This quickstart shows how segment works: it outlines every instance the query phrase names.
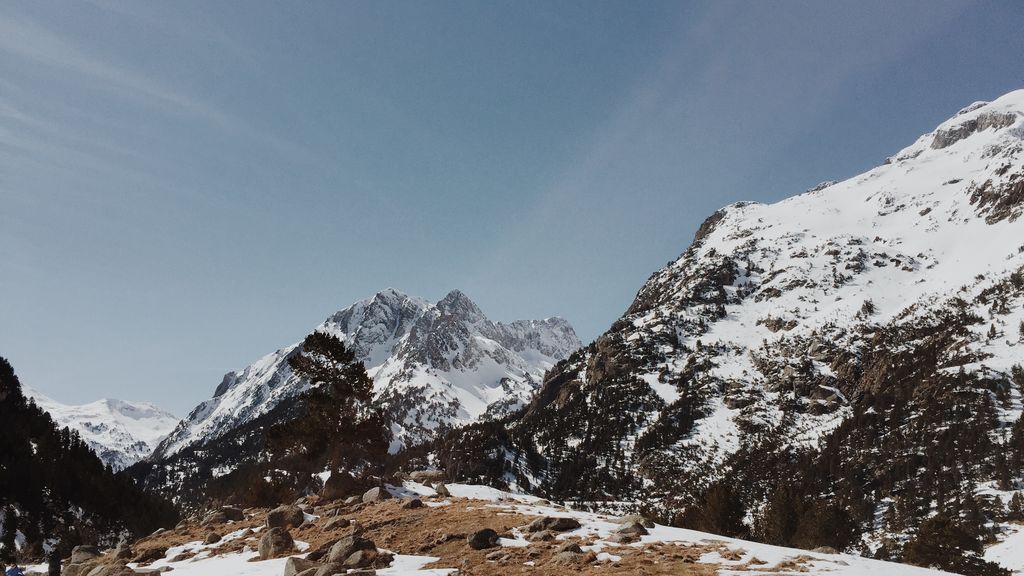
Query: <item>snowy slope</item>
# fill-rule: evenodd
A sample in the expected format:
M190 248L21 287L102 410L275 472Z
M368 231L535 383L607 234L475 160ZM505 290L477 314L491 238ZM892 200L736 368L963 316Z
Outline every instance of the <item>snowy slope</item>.
M1024 335L1024 93L1018 90L989 103L972 104L871 171L842 182L829 182L775 204L737 203L718 211L702 225L689 249L643 284L628 312L594 343L554 369L522 419L509 425L510 444L506 461L530 461L522 455L544 457L500 479L561 497L642 502L674 514L700 506L706 489L719 480L744 493L748 514L760 512L770 492L799 478L811 497L830 503L839 489L863 537L858 549L874 554L884 545L891 555L912 538L918 526L941 505L952 514L968 515L950 492L968 495L1006 464L1014 445L1006 441L1021 419L1022 381L1015 373ZM800 469L791 454L800 453L820 468ZM1024 487L1019 469L1008 480L1019 489ZM818 469L836 475L816 484ZM1003 512L994 507L988 518L997 522ZM961 476L955 463L971 471ZM901 514L890 513L898 500Z
M150 455L155 448L179 423L178 418L149 403L105 399L79 406L62 404L25 386L24 391L39 407L48 412L57 425L75 430L103 461L116 470L120 470Z
M586 542L581 549L597 553L597 561L591 566L573 566L527 563L534 573L546 575L574 572L599 573L609 570L627 553L642 553L654 546L676 547L680 552L693 549L706 550L694 562L711 573L726 576L756 576L760 574L801 574L809 576L875 576L879 575L942 576L950 573L907 565L884 562L847 554L832 554L772 546L690 530L656 525L636 543L618 546L609 539L619 526L618 518L553 506L535 497L501 491L477 485L451 484L448 488L453 498L429 502L431 507L446 507L455 499L477 500L481 509L481 522L486 525L491 518L514 513L532 517L569 517L580 521L580 528L557 534L555 545L578 539ZM254 546L263 527L257 527L255 536L249 536L251 544L239 552L223 552L218 550L250 535L254 530L237 529L224 535L219 542L211 544L195 541L168 548L165 557L145 567L151 569L172 569L175 574L195 575L218 574L225 576L275 576L282 573L286 559L259 561ZM386 568L378 568L375 573L382 576L440 576L460 573L455 560L432 556L397 554L393 563ZM420 496L425 498L437 496L432 488L408 481L401 487L388 487L397 497ZM519 530L513 530L514 538L500 538L497 546L512 549L534 546L548 547L547 543L530 543ZM519 568L492 561L474 567L496 574L504 569ZM678 573L690 573L690 563L678 557ZM182 552L189 552L187 560L174 560ZM451 567L423 568L434 562L442 567L450 563ZM300 550L309 547L304 542L296 542Z
M428 439L440 427L456 426L506 412L525 403L537 387L545 370L581 345L571 326L561 318L505 324L490 321L468 297L454 290L436 304L388 289L335 313L315 329L335 334L348 344L364 362L375 383L376 402L385 407L394 420L395 447ZM267 355L241 371L227 374L211 399L200 404L160 446L153 458L166 458L188 446L204 443L256 418L305 390L308 384L295 376L288 367L288 357L298 351L297 343Z

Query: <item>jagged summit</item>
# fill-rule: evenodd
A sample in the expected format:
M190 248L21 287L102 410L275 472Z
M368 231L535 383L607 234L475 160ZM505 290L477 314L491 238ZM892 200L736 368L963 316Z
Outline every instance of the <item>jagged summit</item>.
M570 324L560 318L518 321L507 324L490 321L469 297L455 289L435 304L390 287L334 313L316 328L342 338L363 362L374 379L377 402L386 408L394 422L395 447L428 439L440 429L506 413L527 401L546 370L581 346ZM228 373L217 387L213 398L199 405L155 451L154 458L165 458L190 445L206 443L262 415L306 389L307 384L293 375L286 360L298 350L298 343L269 354L241 371Z

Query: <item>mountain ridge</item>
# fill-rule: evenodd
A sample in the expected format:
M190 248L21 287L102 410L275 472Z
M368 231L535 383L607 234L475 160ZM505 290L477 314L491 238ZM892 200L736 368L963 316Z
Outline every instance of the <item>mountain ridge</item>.
M177 417L149 402L133 402L106 398L80 405L70 405L59 402L27 386L23 386L24 394L35 401L36 405L48 413L59 426L66 426L76 431L104 463L108 464L116 471L126 468L132 464L149 456L160 442L175 428L179 421Z
M539 394L523 413L503 424L473 426L445 440L440 455L449 470L461 470L463 477L533 489L556 499L631 501L712 531L724 530L702 512L732 490L742 505L730 512L729 530L750 530L770 543L831 545L881 557L913 560L916 539L932 514L948 514L979 538L995 537L1011 496L1021 484L1022 399L1015 350L1024 336L1024 226L1024 91L1015 91L992 102L967 107L872 170L771 204L738 202L717 211L702 224L688 249L645 281L627 312L594 342L548 372ZM980 574L986 569L974 564L957 568ZM830 516L833 535L819 528ZM984 515L996 528L977 522ZM962 561L980 563L977 553Z
M436 304L389 288L333 313L315 329L340 337L362 359L375 383L377 399L393 417L397 447L429 440L437 427L450 427L486 416L489 409L501 413L525 402L547 368L580 345L570 324L561 318L516 321L511 323L491 322L464 293L454 289ZM169 457L190 445L212 441L233 427L249 422L303 391L306 385L293 375L286 360L298 351L297 343L268 354L242 370L226 374L210 399L200 404L153 452L154 461Z

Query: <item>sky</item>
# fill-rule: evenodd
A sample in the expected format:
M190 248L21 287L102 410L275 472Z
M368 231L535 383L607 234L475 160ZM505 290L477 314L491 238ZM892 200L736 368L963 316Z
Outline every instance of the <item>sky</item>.
M494 321L565 316L586 343L599 335L624 311L649 275L685 250L703 218L735 200L778 201L827 180L847 178L871 168L968 104L1024 87L1024 4L1018 1L746 2L573 1L216 2L13 1L0 4L0 351L25 383L66 404L106 397L152 401L181 416L211 394L223 375L301 338L334 311L389 286L435 301L455 287L468 294Z

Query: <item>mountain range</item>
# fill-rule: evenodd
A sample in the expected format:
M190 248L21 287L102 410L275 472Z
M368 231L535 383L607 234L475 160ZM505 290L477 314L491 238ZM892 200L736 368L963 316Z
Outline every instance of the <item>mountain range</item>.
M117 472L150 455L156 447L180 422L177 417L149 403L106 399L82 405L67 405L56 401L26 386L24 390L25 395L33 400L37 406L47 412L59 427L66 426L78 432L83 441L97 454L104 463L110 465Z
M975 102L869 171L841 182L826 182L775 204L735 202L707 218L684 253L648 278L625 313L586 347L563 319L495 323L457 289L435 303L388 289L335 313L313 329L340 338L373 379L373 402L391 433L392 475L427 465L448 480L484 483L593 509L641 512L668 524L801 549L824 547L975 575L1004 574L984 548L1018 533L1024 506L1024 219L1024 89L989 102ZM232 373L156 446L151 456L129 470L146 488L179 498L214 497L202 487L263 456L266 433L303 417L299 406L312 385L294 372L290 360L304 352L297 342Z

